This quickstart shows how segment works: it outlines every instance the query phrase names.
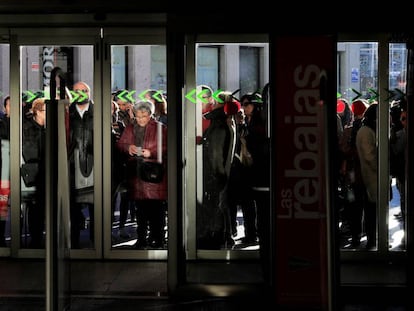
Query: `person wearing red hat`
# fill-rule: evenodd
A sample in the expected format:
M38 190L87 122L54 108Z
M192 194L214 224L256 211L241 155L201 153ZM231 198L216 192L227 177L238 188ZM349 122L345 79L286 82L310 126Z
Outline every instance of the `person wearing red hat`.
M358 99L354 101L353 101L351 105L351 109L354 115L354 118L358 117L361 118L365 112L368 106L368 103L366 102L367 101L362 99Z
M353 115L352 111L348 102L346 99L340 98L342 99L337 99L337 114L340 118L341 120L342 126L344 129L351 124Z
M346 103L345 102L343 99L338 99L337 102L337 113L340 114L344 112Z
M224 107L224 111L226 114L227 115L235 115L240 111L241 107L241 106L240 102L234 99L232 99L232 100L225 103Z

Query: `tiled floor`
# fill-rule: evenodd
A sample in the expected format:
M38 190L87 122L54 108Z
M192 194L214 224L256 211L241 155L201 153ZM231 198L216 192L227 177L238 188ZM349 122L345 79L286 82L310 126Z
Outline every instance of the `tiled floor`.
M72 311L120 310L124 311L135 310L162 311L238 311L242 310L257 311L267 310L292 311L310 311L315 310L308 308L288 309L281 306L268 306L275 298L271 295L264 295L258 290L253 294L227 298L220 298L188 296L175 300L167 295L166 272L166 262L136 262L132 261L106 262L98 262L87 260L71 262L71 285L70 296L66 301ZM26 261L10 262L0 261L0 310L21 311L36 311L45 310L45 303L44 264L41 260L35 261ZM338 307L331 311L403 311L414 310L405 306L406 288L402 286L391 288L383 287L377 288L373 286L357 287L349 285L340 289L341 297L337 301ZM260 279L252 280L254 286L260 287ZM389 271L390 278L398 278L393 273ZM245 271L245 276L249 273Z

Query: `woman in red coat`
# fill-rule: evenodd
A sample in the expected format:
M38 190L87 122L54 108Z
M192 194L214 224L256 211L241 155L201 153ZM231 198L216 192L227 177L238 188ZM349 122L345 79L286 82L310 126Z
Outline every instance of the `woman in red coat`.
M128 178L128 183L130 198L136 202L137 214L137 232L138 240L136 246L138 248L144 248L148 246L151 248L163 248L165 240L165 216L167 201L167 178L166 174L167 146L167 127L153 118L154 106L150 101L145 102L139 102L134 105L135 122L128 125L125 129L117 144L120 151L128 155L127 166L129 175ZM140 166L143 161L162 162L164 166L164 176L160 182L148 182L141 179L140 172Z

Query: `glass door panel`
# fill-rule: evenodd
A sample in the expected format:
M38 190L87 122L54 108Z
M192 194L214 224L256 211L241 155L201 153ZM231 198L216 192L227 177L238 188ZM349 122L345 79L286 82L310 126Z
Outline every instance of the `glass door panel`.
M407 48L405 43L391 43L389 46L389 90L390 120L391 124L390 131L390 149L389 153L390 157L390 171L391 183L390 202L388 219L389 237L389 249L392 251L400 251L406 249L406 224L405 163L406 128L407 122L407 106L405 94L406 92L407 70Z
M168 211L168 174L167 170L168 148L175 142L168 139L167 104L167 70L165 36L164 30L155 28L150 30L146 29L105 29L103 68L103 102L109 105L103 104L103 166L111 169L103 170L104 182L104 226L103 233L105 258L120 258L152 260L167 260L167 254L169 222ZM144 180L141 168L149 162L162 162L163 174L159 181ZM161 262L162 272L166 274L166 263Z
M67 94L71 99L67 117L67 128L69 167L70 177L70 224L71 248L76 249L95 248L94 233L94 202L93 137L94 116L93 111L94 74L93 46L21 46L21 107L20 112L22 153L21 154L21 247L35 249L44 248L45 238L45 136L45 127L47 123L45 114L46 102L50 97L50 76L53 68L60 67L68 76L67 83L68 87Z
M10 247L11 241L11 228L10 223L11 219L10 200L10 141L10 94L9 82L10 60L10 49L9 44L0 44L0 70L2 79L0 81L0 129L1 151L0 161L1 165L0 196L0 248ZM9 253L9 250L0 250L0 252Z
M191 283L260 283L264 280L260 264L260 250L268 239L269 232L262 232L261 212L270 209L270 200L260 200L269 195L269 184L256 184L255 174L265 170L264 177L269 176L269 164L267 124L269 116L267 112L268 103L264 97L265 86L269 81L269 49L266 38L262 41L243 39L237 42L206 36L206 41L200 38L187 48L187 74L183 110L185 114L185 132L184 151L186 167L185 174L185 187L186 205L184 213L184 230L186 239L187 269L187 281ZM253 165L247 160L250 155L253 159ZM249 153L242 153L246 145ZM240 269L244 271L243 276L238 273Z
M378 43L363 42L361 43L338 43L338 96L337 103L339 158L338 164L339 178L338 184L339 222L342 249L376 249L378 228L376 198L369 197L369 187L367 177L362 174L362 166L367 167L368 163L362 160L359 152L365 150L359 149L357 133L363 124L364 114L368 107L377 103L378 97ZM372 148L373 152L371 156L376 175L378 157L376 149L377 143L374 139ZM377 184L373 186L376 195Z
M112 159L111 195L112 199L111 224L111 245L113 250L165 250L168 242L168 234L167 174L163 175L160 181L148 181L143 179L142 168L144 162L153 161L162 161L166 173L167 137L166 51L165 45L113 45L110 50L111 54L111 90L112 124L111 133L112 149L111 153Z
M378 43L366 42L340 42L338 46L338 88L337 113L340 119L338 135L339 139L339 164L338 199L340 214L339 227L341 238L341 248L345 250L377 250L377 243L371 243L367 246L367 234L370 227L376 228L375 238L378 242L378 237L387 231L386 240L387 250L397 251L405 249L404 232L404 196L400 196L404 188L401 175L405 171L403 151L396 140L401 136L402 122L406 110L405 93L407 52L405 44L398 44L394 43L388 45L388 87L384 87L384 93L380 99ZM358 130L364 123L365 112L368 107L379 102L389 104L389 117L391 126L377 125L389 134L389 167L390 185L388 194L380 192L382 196L387 194L383 202L388 202L386 212L377 206L375 216L369 212L369 200L367 196L369 191L369 183L363 180L360 155L356 145ZM378 148L379 135L377 135L375 148ZM376 154L377 171L379 171L378 156ZM399 155L401 160L396 160ZM370 222L375 223L373 227Z

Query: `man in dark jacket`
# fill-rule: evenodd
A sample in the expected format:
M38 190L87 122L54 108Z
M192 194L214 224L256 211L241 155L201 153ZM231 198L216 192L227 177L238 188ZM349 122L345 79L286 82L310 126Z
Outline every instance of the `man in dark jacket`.
M227 243L227 231L229 231L230 217L226 200L226 189L231 166L232 153L234 149L234 134L231 127L228 122L228 118L224 110L226 100L232 101L231 95L222 95L229 98L223 98L221 103L216 102L211 111L206 113L204 117L212 122L203 134L203 201L197 212L197 238L198 248L203 249L218 249Z
M79 95L69 109L69 149L71 190L71 248L79 248L80 231L83 229L85 216L82 211L85 207L88 209L90 221L90 240L93 241L94 233L94 228L93 224L94 216L93 185L94 187L93 172L93 165L94 161L93 154L93 104L90 99L90 87L84 82L76 82L73 87L73 91Z

